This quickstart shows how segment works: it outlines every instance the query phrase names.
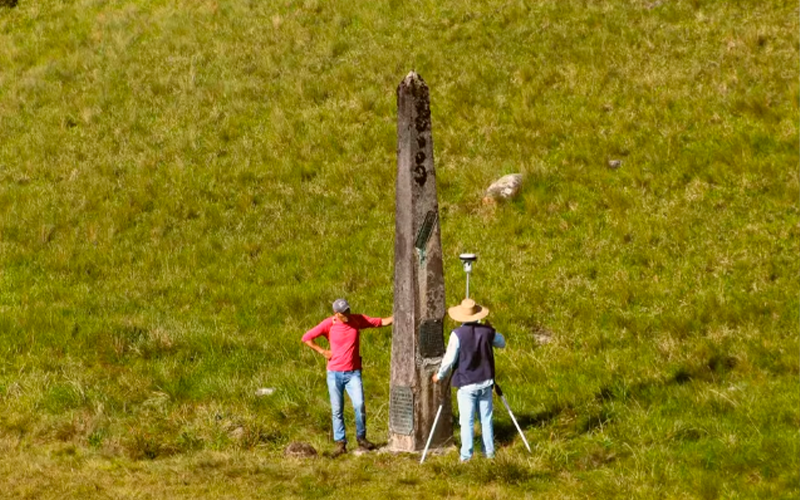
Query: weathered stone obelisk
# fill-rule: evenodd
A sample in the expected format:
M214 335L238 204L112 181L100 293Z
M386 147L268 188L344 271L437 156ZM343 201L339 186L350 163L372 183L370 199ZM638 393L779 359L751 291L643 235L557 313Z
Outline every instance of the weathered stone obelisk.
M444 354L443 320L446 311L436 181L434 166L429 89L420 76L411 71L397 88L398 122L394 295L390 398L389 447L394 451L423 451L439 407L443 403L430 449L441 447L452 439L452 414L449 383L433 384L431 377L438 367Z

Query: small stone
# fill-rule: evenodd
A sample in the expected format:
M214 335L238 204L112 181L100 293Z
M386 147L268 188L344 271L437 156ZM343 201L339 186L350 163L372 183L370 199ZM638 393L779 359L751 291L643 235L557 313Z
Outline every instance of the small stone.
M545 345L550 343L552 339L548 336L540 334L534 334L534 339L538 345Z
M289 457L299 458L303 458L316 457L318 454L317 450L311 445L307 443L301 442L291 442L284 450L284 456Z
M620 160L609 160L608 163L608 167L612 169L617 169L621 167L622 161Z
M262 397L274 394L275 390L274 388L260 388L256 390L255 395L258 397Z
M540 325L536 325L532 330L533 337L538 345L544 345L548 344L552 341L553 337L553 333L544 327Z
M493 201L506 200L512 199L519 193L523 178L522 174L510 174L502 177L490 185L486 192L486 196L484 198L484 203L492 203Z
M241 439L244 435L245 431L243 427L238 427L231 431L229 436L233 439L237 440Z

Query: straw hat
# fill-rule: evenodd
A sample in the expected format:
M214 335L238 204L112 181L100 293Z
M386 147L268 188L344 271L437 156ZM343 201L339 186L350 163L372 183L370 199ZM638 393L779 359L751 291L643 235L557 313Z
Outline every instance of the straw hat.
M472 299L466 298L457 306L452 307L448 309L448 315L454 320L462 323L475 322L485 318L489 313L488 309L477 304Z

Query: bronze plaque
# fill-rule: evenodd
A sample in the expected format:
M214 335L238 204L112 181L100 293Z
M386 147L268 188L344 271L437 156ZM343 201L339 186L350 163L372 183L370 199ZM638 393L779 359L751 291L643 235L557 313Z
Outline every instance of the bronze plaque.
M431 210L427 212L426 216L419 230L415 243L415 247L420 251L424 251L430 238L431 233L437 220L438 216L436 211Z
M424 358L435 358L443 356L445 352L445 348L443 336L443 320L428 319L421 323L419 329L419 349L420 355Z
M412 435L414 427L414 416L413 393L411 388L406 386L396 386L391 389L390 402L390 426L392 431L397 434L406 435Z

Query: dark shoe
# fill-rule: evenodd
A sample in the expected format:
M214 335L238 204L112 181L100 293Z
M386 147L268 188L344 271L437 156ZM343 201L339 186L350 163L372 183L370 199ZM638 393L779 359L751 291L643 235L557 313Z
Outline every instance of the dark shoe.
M347 453L346 445L346 441L342 440L343 441L337 441L335 450L330 454L331 458L335 458L342 455Z
M359 448L366 451L371 451L376 449L376 445L372 443L365 438L359 438L358 440Z

